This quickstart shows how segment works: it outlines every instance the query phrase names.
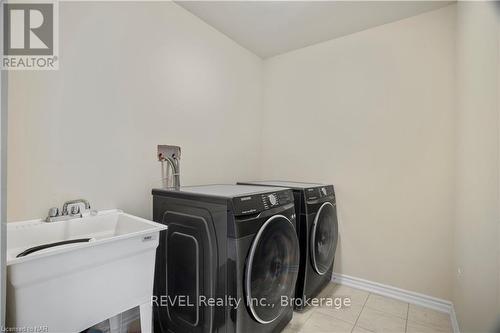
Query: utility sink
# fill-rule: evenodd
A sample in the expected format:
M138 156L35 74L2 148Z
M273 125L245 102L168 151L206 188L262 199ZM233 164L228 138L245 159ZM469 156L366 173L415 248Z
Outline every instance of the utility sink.
M141 306L141 324L143 332L151 331L151 298L153 290L154 267L156 250L159 240L159 234L166 226L127 214L119 210L106 210L88 216L65 221L49 222L38 220L7 223L7 326L12 327L21 327L27 329L38 329L47 332L79 332L117 314L139 305Z

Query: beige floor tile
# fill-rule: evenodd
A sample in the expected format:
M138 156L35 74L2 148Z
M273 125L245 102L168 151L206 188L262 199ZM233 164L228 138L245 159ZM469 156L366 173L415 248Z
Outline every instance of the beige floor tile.
M332 284L327 291L329 291L328 296L331 297L346 297L350 298L352 304L364 305L365 302L368 297L369 293L365 291L349 287L344 285Z
M353 333L373 333L373 332L358 326L355 326L352 332Z
M294 311L292 319L286 327L284 331L282 332L286 332L291 333L300 331L300 330L312 314L312 313L311 309L307 309L302 312L296 312Z
M365 306L370 308L391 314L395 315L404 319L406 319L408 311L408 303L407 303L390 298L375 294L370 294L366 303Z
M300 331L300 333L350 333L354 325L343 321L324 314L314 311L304 325Z
M408 321L407 326L407 333L452 333L452 331L451 327L447 328L445 328L433 327L432 325L416 323L411 321Z
M318 297L326 297L330 296L333 292L335 288L336 288L341 285L334 284L336 283L331 282L319 293Z
M343 308L337 309L333 307L324 306L316 308L315 311L320 313L325 314L344 321L354 324L358 318L363 306L358 304L352 304L351 306Z
M451 328L451 324L449 314L442 312L437 311L420 306L411 304L410 303L408 315L408 320L412 322L422 324L433 327L437 329L450 330Z
M298 333L300 332L300 328L293 327L289 325L288 325L280 332L283 333Z
M383 333L387 332L396 333L405 333L406 320L396 316L390 314L366 307L362 311L356 325L371 331Z

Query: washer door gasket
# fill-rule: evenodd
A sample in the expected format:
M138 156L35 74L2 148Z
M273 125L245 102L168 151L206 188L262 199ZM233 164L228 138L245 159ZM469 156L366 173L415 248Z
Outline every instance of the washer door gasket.
M276 320L287 306L282 303L282 297L288 297L288 304L291 304L290 299L293 295L298 273L300 251L298 240L294 226L290 220L282 215L274 215L265 222L258 232L253 241L247 261L245 277L245 285L246 303L254 319L260 323L267 324Z
M330 202L325 202L320 207L315 217L311 230L311 238L310 245L312 265L315 271L320 275L324 275L329 269L334 259L338 236L338 226L336 218L335 206Z

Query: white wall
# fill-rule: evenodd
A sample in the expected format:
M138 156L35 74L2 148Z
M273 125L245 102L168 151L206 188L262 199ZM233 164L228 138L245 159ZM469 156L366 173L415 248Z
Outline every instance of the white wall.
M151 217L151 188L160 186L160 165L156 158L156 144L176 144L182 147L182 182L186 184L230 182L257 177L260 146L262 60L175 4L163 2L60 3L60 70L49 72L12 72L9 83L9 140L8 221L44 217L51 206L59 206L66 200L81 197L87 198L98 209L117 207L144 217Z
M335 271L447 299L451 298L452 246L454 120L453 109L454 87L454 7L449 7L291 52L265 61L265 82L262 178L320 181L335 184L340 212L340 242Z
M490 330L496 317L500 315L499 284L499 263L498 254L500 243L498 226L499 220L499 111L498 106L499 80L499 34L498 19L491 3L471 2L460 2L457 8L457 129L456 225L454 281L454 301L461 332L485 332ZM460 275L456 274L460 268L464 272Z

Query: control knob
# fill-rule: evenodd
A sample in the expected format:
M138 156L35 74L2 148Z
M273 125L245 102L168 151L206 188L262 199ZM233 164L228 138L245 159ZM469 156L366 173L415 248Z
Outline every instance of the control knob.
M277 198L275 194L272 194L268 195L268 198L271 205L273 206L278 204Z

